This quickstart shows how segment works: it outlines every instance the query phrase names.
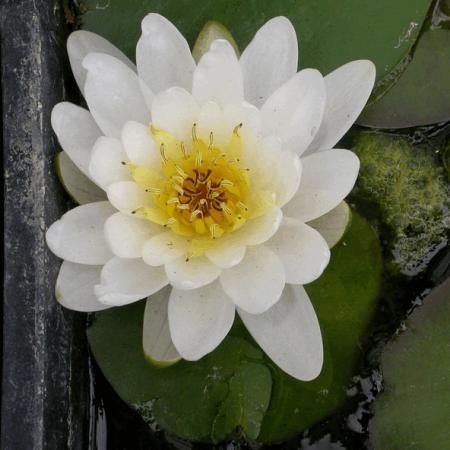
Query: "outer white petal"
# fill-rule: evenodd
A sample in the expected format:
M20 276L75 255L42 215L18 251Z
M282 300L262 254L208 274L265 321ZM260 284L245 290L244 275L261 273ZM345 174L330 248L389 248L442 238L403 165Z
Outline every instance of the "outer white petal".
M147 299L144 313L143 330L143 348L145 356L154 364L161 367L165 367L171 365L176 362L181 358L172 341L170 334L168 318L168 302L171 290L171 286L167 286Z
M141 218L134 217L118 212L107 219L104 226L105 237L113 253L122 258L140 258L145 242L157 233L161 232L161 227Z
M94 33L82 30L78 30L72 33L71 33L67 41L67 48L70 64L76 81L81 92L83 92L87 73L86 69L82 66L82 62L85 56L90 53L103 53L108 54L120 60L134 71L136 71L135 65L116 47L102 37Z
M155 126L168 131L182 141L187 142L191 142L192 127L198 118L199 110L197 103L191 94L184 89L179 87L173 87L158 94L155 98L152 105L152 121Z
M236 245L235 243L228 240L221 242L224 239L221 239L215 246L205 252L208 259L215 265L223 269L232 267L240 263L244 257L246 252L246 245Z
M240 308L252 314L260 314L267 310L279 300L285 281L285 275L283 265L278 256L269 249L261 245L262 246L249 247L244 258L241 263L229 269L223 270L220 281L225 292L234 302Z
M106 219L115 212L109 202L97 202L79 206L67 212L57 221L53 223L47 231L46 236L47 245L54 254L63 259L76 263L82 264L97 265L104 264L112 255L110 250L104 237L103 229Z
M189 46L185 39L172 23L160 15L156 14L149 14L142 20L142 35L138 42L136 50L136 57L139 76L143 79L153 92L158 93L172 86L180 86L190 91L192 86L192 77L195 67L195 63L190 51Z
M284 206L283 210L284 214L298 219L304 222L308 222L321 216L336 207L351 191L355 183L359 169L359 158L352 152L347 150L335 149L330 150L310 155L302 159L303 169L300 186L296 194L289 203Z
M184 256L177 259L170 261L165 265L165 269L170 282L176 289L187 290L196 289L212 282L217 279L221 272L221 269L213 264L205 257L195 257L187 261Z
M114 257L105 264L101 272L100 284L95 286L95 292L99 301L110 306L119 306L133 302L144 298L158 291L169 283L163 269L158 267L151 267L146 264L140 259L126 259Z
M101 187L106 190L110 184L120 181L127 181L131 180L130 171L123 163L127 158L120 141L114 138L110 138L102 135L96 142L92 150L89 166L89 172L93 180Z
M88 169L90 158L92 148L96 141L102 134L90 112L85 109L68 102L57 103L52 111L51 118L52 127L63 149L78 168L86 175L90 177Z
M351 210L347 203L343 200L338 206L327 213L308 223L309 226L317 230L321 234L328 244L329 248L331 248L339 242L343 236L351 220Z
M284 206L288 202L289 202L298 190L300 183L302 171L302 165L300 159L296 153L289 151L276 152L276 157L273 165L272 166L272 178L270 183L271 187L276 194L276 204L280 207Z
M151 167L161 163L161 159L158 147L151 134L150 127L140 123L132 121L126 123L122 131L122 141L123 147L128 158L131 162L142 165Z
M146 241L142 249L142 256L144 261L151 266L160 266L180 257L185 254L187 242L185 238L170 231L161 232Z
M284 217L281 225L278 231L266 245L274 251L283 263L286 276L286 282L293 284L306 284L318 278L322 273L328 264L330 259L330 252L327 243L318 231L295 219Z
M131 181L115 182L109 186L107 192L108 198L111 204L118 210L127 214L132 214L132 212L141 207L152 206L153 202L151 195L147 193L134 182Z
M83 61L83 65L88 71L84 92L89 108L97 123L106 135L120 139L122 128L127 121L134 120L145 124L150 122L150 113L142 94L137 75L127 66L119 60L109 55L98 53L90 53Z
M94 285L98 283L100 278L100 272L103 266L97 266L71 263L67 261L63 261L56 281L55 294L57 301L63 306L69 309L77 311L86 312L98 311L109 308L98 301L94 293Z
M315 312L307 294L302 286L286 285L280 301L265 313L258 315L251 315L239 309L239 314L250 333L268 356L284 371L295 378L300 380L309 381L317 377L320 373L323 363L323 350L322 339L319 324Z
M169 301L168 313L170 332L173 342L179 353L184 359L194 361L201 358L215 349L227 335L233 323L235 314L235 305L224 292L218 281L194 290L183 290L173 289Z
M234 50L231 45L225 40L218 39L212 43L209 51L202 56L194 73L192 93L199 103L202 104L208 101L214 101L223 107L228 104L238 103L243 101L244 97L243 90L243 81L242 72Z
M244 79L245 99L256 106L260 107L272 93L296 73L298 61L298 49L296 33L290 21L284 17L275 17L260 28L253 39L244 51L240 59Z
M363 109L370 95L375 81L376 69L373 63L367 60L356 60L340 67L326 76L325 81L327 97L324 115L320 128L309 148L307 152L312 152L316 150L326 150L332 148L344 135L358 117Z
M264 132L268 135L277 135L282 139L284 148L293 151L300 155L308 148L318 130L322 120L326 96L324 80L320 72L314 69L306 69L299 72L273 93L263 105L261 111L263 120Z

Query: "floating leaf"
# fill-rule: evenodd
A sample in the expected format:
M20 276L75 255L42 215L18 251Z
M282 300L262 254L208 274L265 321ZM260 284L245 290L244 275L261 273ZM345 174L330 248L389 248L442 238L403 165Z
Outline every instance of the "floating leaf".
M282 1L262 0L255 2L236 0L109 0L102 5L98 0L84 0L82 4L84 13L81 18L83 28L100 34L122 49L129 57L134 58L136 44L140 34L140 21L149 12L160 13L176 25L192 46L207 21L217 20L230 30L241 49L245 48L259 27L272 17L283 15L291 20L299 36L301 66L317 68L325 74L343 64L356 59L370 59L377 65L379 80L389 75L383 84L386 89L395 78L391 71L404 69L400 63L409 52L417 37L430 5L431 0L344 0L286 0Z
M325 364L321 375L313 382L300 382L285 374L266 357L247 332L241 321L237 319L229 335L215 351L196 362L181 361L171 367L160 369L147 362L142 350L142 325L144 310L143 302L98 313L88 332L90 344L97 362L108 380L119 395L148 419L154 420L165 429L184 438L198 441L217 442L230 436L236 428L241 429L248 438L264 442L283 441L329 415L345 401L347 389L361 353L361 346L375 306L381 274L381 257L377 237L367 222L354 212L352 223L341 241L332 251L331 263L320 279L306 287L318 315L325 343Z
M61 183L66 191L74 201L79 204L83 204L106 200L106 193L102 190L80 171L76 165L70 159L66 152L63 151L58 153L55 160L56 171Z
M402 128L435 123L450 120L450 30L442 29L428 31L421 37L412 60L396 84L386 92L384 96L374 103L368 106L357 122L363 125L380 128Z
M370 438L376 450L410 449L443 450L448 448L450 441L450 403L449 399L450 381L450 280L448 280L424 299L424 305L416 309L405 324L406 330L385 347L381 360L381 367L384 377L384 391L375 400L374 417L370 424Z

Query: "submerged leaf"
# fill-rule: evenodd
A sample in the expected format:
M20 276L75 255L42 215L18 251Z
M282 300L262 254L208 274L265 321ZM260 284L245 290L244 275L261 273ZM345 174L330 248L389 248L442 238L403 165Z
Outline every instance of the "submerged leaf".
M428 31L422 36L414 53L412 61L405 70L396 84L381 98L367 107L358 121L361 125L379 128L402 128L435 123L450 120L450 30L442 29Z
M450 440L450 403L449 399L450 381L450 279L434 290L424 301L424 305L416 309L405 324L406 330L385 347L381 361L381 366L384 377L384 391L375 400L374 417L370 424L370 432L371 440L376 450L411 449L442 450L448 447Z

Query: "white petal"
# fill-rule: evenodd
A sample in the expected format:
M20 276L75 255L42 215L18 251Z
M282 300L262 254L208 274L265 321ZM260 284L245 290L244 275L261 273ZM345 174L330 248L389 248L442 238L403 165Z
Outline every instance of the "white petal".
M376 69L373 63L367 60L357 60L344 65L333 71L325 77L326 92L327 98L323 119L319 130L313 141L308 149L308 153L318 150L326 150L334 147L336 143L340 140L359 116L369 97L375 81Z
M161 232L161 227L152 223L145 219L134 217L118 212L107 219L104 230L106 239L113 253L122 258L140 258L145 242L157 233Z
M228 130L224 125L224 117L222 109L216 102L208 101L201 106L197 123L197 131L198 137L202 139L207 143L211 132L213 133L215 144L220 147L225 145L228 141L230 137Z
M158 267L151 267L146 264L140 259L126 259L114 257L105 264L101 272L100 284L95 286L95 292L99 301L107 305L114 306L119 306L133 302L144 298L158 291L169 283L163 269Z
M241 125L239 132L239 134L243 140L244 146L253 144L260 136L262 132L262 119L260 111L252 105L246 102L244 102L237 104L233 104L227 105L224 109L224 119L223 123L227 132L227 138L229 139L235 127Z
M347 203L343 200L338 206L327 213L308 223L309 226L317 230L323 237L326 241L330 249L333 247L339 242L343 236L351 220L351 211Z
M319 128L322 119L326 97L324 80L320 72L314 69L305 69L295 75L272 94L264 104L261 110L265 135L274 134L282 139L284 148L291 150L300 155L305 151L312 141Z
M126 123L122 131L122 142L126 155L131 162L142 165L152 167L161 162L159 150L156 143L153 139L149 126L133 121L131 121Z
M224 40L217 40L212 43L209 51L203 55L194 73L192 93L199 103L202 104L208 101L214 101L222 107L229 104L242 102L244 98L243 91L243 83L242 72L234 50L228 42Z
M142 249L142 256L144 261L151 266L157 266L165 264L180 257L185 254L187 242L185 238L170 231L165 231L167 232L159 233L146 242Z
M245 99L256 106L260 107L272 93L296 73L298 61L298 50L296 33L290 21L284 17L275 17L260 28L253 39L244 51L240 59L244 79Z
M302 286L286 285L280 301L265 313L258 315L253 315L239 310L239 314L250 333L268 356L285 372L297 379L305 381L311 381L319 375L323 364L323 348L320 327L315 312L307 294Z
M120 139L122 128L126 122L132 120L149 124L151 116L142 94L137 75L128 67L119 60L109 55L98 53L90 53L83 61L83 65L88 71L84 92L89 108L97 123L106 135Z
M86 69L82 66L82 62L85 56L90 53L104 53L113 56L121 61L134 71L136 71L135 65L116 47L102 37L92 32L82 30L78 30L72 33L71 33L67 41L67 48L70 64L76 81L81 92L83 92L87 73Z
M177 259L170 261L165 265L165 269L170 282L175 288L183 290L197 289L214 281L221 274L221 269L213 264L205 257L195 257L188 260L188 262L184 256Z
M138 42L136 50L136 57L139 76L143 79L153 92L158 93L170 87L179 86L184 88L190 91L192 86L192 77L195 67L195 63L190 51L189 46L185 39L172 23L160 15L156 14L149 14L142 20L142 35Z
M295 219L284 217L281 225L278 231L266 245L274 251L283 263L286 276L286 282L293 284L306 284L318 278L322 273L328 264L330 257L329 247L323 237L317 231L305 224Z
M223 269L232 267L240 263L244 257L246 252L246 245L236 245L232 242L226 241L222 238L215 246L205 252L208 259L215 265Z
M248 220L242 228L236 232L236 241L241 244L250 245L258 245L263 243L272 237L277 231L281 223L282 217L283 216L281 211L278 207L274 206L266 213L254 219Z
M96 141L102 134L94 119L89 111L68 102L57 103L52 111L51 118L52 127L62 147L75 165L86 175L90 177L88 169L90 158L92 148Z
M126 181L131 180L130 170L122 163L127 159L120 141L114 138L110 138L102 135L96 142L92 150L89 168L89 172L93 180L101 187L106 190L110 184L120 181Z
M104 237L103 229L106 219L115 212L109 202L97 202L79 206L67 212L57 221L53 223L47 231L46 236L47 245L54 254L63 259L76 263L82 264L97 265L104 264L112 255L110 250Z
M130 214L138 208L152 206L153 202L150 194L147 193L134 182L123 181L114 183L109 186L107 191L108 199L115 208L123 213Z
M198 117L199 109L197 103L191 94L184 89L179 87L173 87L157 95L154 100L152 106L152 118L153 124L157 127L168 131L182 141L187 142L191 141L192 128Z
M303 171L299 189L296 194L288 204L284 206L283 210L284 214L298 219L304 222L308 222L321 216L336 207L351 191L355 183L359 169L359 158L352 152L347 150L335 149L317 153L308 156L302 159Z
M223 270L220 280L223 288L226 293L234 302L240 308L252 314L259 314L267 310L279 300L285 281L285 276L282 263L275 253L269 249L261 245L262 246L249 247L244 258L241 263L229 269Z
M63 261L56 281L55 294L57 301L63 306L69 309L77 311L86 312L99 311L108 308L97 300L94 291L94 286L99 282L102 266L97 266L71 263L67 261Z
M283 151L281 152L277 152L275 161L272 167L272 173L271 186L276 195L276 204L281 207L291 200L292 198L298 190L300 184L302 169L301 161L296 153L288 151Z
M169 285L151 296L147 299L144 313L143 330L143 348L145 356L150 359L152 363L160 367L166 367L176 362L181 358L172 341L170 334L168 318L168 302L171 290Z
M234 321L235 307L233 303L226 295L217 281L206 286L193 290L183 290L173 289L169 301L168 311L170 332L174 344L180 354L184 359L194 361L201 358L215 349L227 335Z

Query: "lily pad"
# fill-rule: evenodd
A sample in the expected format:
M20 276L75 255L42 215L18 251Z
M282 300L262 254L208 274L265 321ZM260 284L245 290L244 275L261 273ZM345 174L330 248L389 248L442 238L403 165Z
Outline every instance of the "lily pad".
M245 48L259 27L274 16L285 15L291 20L299 36L301 67L315 67L325 74L341 65L355 59L370 59L377 65L379 81L389 74L383 85L389 85L395 78L391 72L401 70L404 65L399 65L412 48L431 4L431 0L347 0L286 0L282 1L262 0L254 2L238 0L106 0L83 0L81 4L81 22L84 29L99 33L123 50L130 58L134 58L136 44L140 34L140 22L146 13L155 12L162 14L176 25L192 46L205 23L210 20L218 21L230 30L241 49Z
M435 123L450 120L450 30L445 29L429 30L420 38L412 60L401 76L398 82L377 101L368 106L358 121L362 125L379 128L402 128Z
M321 278L306 287L319 317L325 344L325 364L321 375L312 382L301 382L285 374L266 357L245 329L241 321L237 318L229 335L215 351L196 362L182 361L167 368L157 368L146 360L142 347L142 329L144 302L97 313L94 321L88 331L89 341L95 358L104 374L119 395L149 420L153 420L170 433L195 441L218 442L230 437L235 430L241 430L248 439L269 442L283 441L329 415L345 402L347 389L361 353L362 344L375 306L381 275L381 259L378 239L369 224L354 212L352 222L343 238L332 250L331 263Z
M421 450L442 450L448 448L450 441L450 403L449 399L450 383L450 282L449 279L426 298L423 305L414 311L405 324L406 331L402 332L394 341L387 345L382 355L381 366L384 377L384 391L375 400L374 415L370 425L370 438L376 450L416 449Z
M74 202L78 204L83 204L106 200L106 193L102 190L80 171L76 165L70 159L66 152L63 151L58 153L55 159L55 165L57 174L62 185Z

